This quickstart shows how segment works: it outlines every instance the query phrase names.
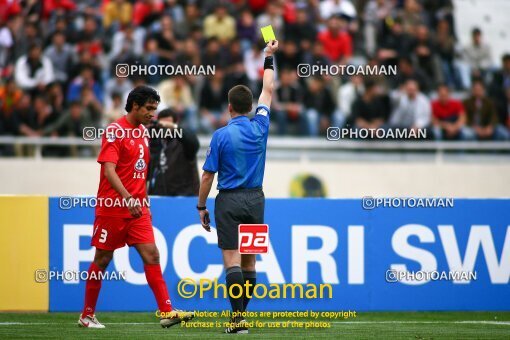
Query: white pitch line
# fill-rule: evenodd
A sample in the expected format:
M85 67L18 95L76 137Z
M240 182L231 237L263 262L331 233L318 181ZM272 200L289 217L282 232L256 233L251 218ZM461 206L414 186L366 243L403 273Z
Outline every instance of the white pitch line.
M48 322L32 322L34 323L28 322L0 322L0 326L17 325L61 325L70 324L68 323L63 323L65 324L60 323ZM109 325L152 325L150 324L158 325L158 323L156 322L114 322L112 323L104 323L102 324ZM77 323L72 323L73 325L77 325Z
M510 321L330 321L331 323L338 324L358 324L356 323L363 324L481 324L502 325L506 325L510 326Z
M337 324L478 324L499 325L510 326L510 321L476 321L471 321L329 321L330 323ZM46 322L0 322L0 326L19 325L63 325L62 323ZM103 323L106 325L157 325L157 322L112 322L110 323ZM318 321L329 322L324 320L320 320ZM278 321L280 323L286 321Z
M0 326L18 325L55 325L58 323L32 323L14 322L0 322Z

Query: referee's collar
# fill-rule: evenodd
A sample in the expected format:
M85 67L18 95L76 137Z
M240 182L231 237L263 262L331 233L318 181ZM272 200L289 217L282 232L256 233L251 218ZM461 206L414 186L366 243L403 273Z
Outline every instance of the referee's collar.
M243 118L248 119L250 119L245 115L240 115L238 116L237 116L231 119L228 123L228 125L229 125L237 121L239 121L243 119Z

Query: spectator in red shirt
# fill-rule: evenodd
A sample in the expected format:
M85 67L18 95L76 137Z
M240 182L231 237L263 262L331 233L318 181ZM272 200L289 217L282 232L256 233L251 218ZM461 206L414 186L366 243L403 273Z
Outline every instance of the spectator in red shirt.
M329 18L327 24L327 29L319 33L317 39L323 44L325 53L329 58L331 62L345 64L352 55L352 39L347 30L347 22L341 17L334 15Z
M164 8L162 1L158 0L139 0L134 4L133 19L133 23L137 26L142 26L147 27L153 22L158 19Z
M432 120L436 139L452 140L465 139L465 134L463 130L466 123L466 116L463 104L459 101L451 98L449 89L447 85L443 84L438 87L438 99L432 102L432 113L433 115Z
M22 9L19 2L18 1L14 1L0 0L0 22L5 23L8 19L21 13Z
M266 7L269 1L267 0L248 0L248 5L254 15L257 15L262 13Z

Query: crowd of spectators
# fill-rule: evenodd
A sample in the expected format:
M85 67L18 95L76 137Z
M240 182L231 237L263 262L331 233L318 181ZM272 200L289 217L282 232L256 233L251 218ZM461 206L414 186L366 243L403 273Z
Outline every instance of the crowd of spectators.
M452 0L236 0L224 1L188 0L10 0L0 2L0 136L82 136L83 127L104 126L122 116L127 93L136 85L147 84L158 89L162 100L159 109L171 108L181 116L183 124L197 132L210 133L228 122L226 91L235 84L249 85L256 96L260 89L263 70L263 42L260 35L260 27L272 25L281 48L276 56L278 80L272 107L272 134L316 136L325 134L329 126L361 128L421 128L430 130L432 138L450 140L509 140L510 116L510 55L494 56L481 28L472 28L472 40L466 47L459 44L455 30ZM316 64L397 65L397 76L326 76L303 78L297 76L296 69L300 63ZM168 76L163 74L123 77L116 76L116 64L215 66L215 74L207 76L186 75ZM493 58L502 58L502 68L495 68ZM12 148L3 147L1 154L13 153ZM63 149L57 147L52 149L59 156Z

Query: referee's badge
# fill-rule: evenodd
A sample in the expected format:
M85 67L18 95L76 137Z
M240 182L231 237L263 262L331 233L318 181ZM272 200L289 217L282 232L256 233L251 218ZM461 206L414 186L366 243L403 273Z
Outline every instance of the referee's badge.
M260 108L257 110L257 114L260 115L267 116L268 113L266 109L264 108Z

